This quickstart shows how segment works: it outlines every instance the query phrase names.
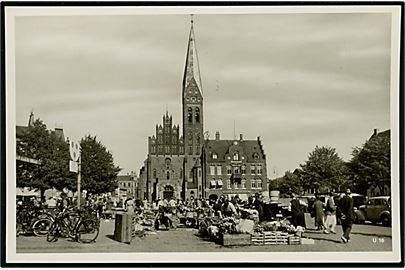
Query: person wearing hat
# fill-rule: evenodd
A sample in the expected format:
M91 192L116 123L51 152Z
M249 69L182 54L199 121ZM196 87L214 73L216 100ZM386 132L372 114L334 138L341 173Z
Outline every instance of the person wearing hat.
M340 203L341 223L343 231L343 234L341 238L344 243L346 243L350 241L350 234L355 217L354 209L353 204L353 200L351 196L351 192L350 189L347 189L344 197L341 199Z

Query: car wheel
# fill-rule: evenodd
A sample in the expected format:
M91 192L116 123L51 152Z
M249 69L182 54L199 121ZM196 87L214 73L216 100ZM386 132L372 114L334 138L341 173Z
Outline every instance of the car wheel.
M391 220L389 216L387 215L383 215L381 218L382 225L385 226L391 226Z

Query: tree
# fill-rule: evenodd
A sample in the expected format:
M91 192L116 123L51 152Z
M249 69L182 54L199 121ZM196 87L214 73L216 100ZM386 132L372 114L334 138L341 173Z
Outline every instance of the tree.
M362 148L358 147L354 148L351 161L348 164L353 182L357 191L361 193L366 194L368 188L372 186L377 187L382 191L384 191L384 185L390 185L391 178L390 155L390 131L388 130L373 136L364 144Z
M93 137L89 135L81 140L81 171L82 189L95 194L113 191L116 183L116 177L121 169L117 166L114 165L113 159L112 155L101 142L97 141L96 135Z
M286 171L285 174L282 179L283 180L280 184L280 192L286 194L293 192L297 194L303 194L304 190L301 179L301 169L297 169L293 171L295 172Z
M70 188L74 187L75 179L74 174L69 172L69 146L65 141L54 133L47 129L46 125L40 119L36 119L33 124L24 129L24 132L17 137L16 151L17 155L38 160L41 164L35 164L23 162L17 162L17 186L22 187L26 187L40 188L42 193L46 189L54 187L60 189L65 187Z
M319 192L331 190L338 190L344 188L347 183L346 167L344 161L339 157L334 148L324 146L322 147L316 146L313 152L310 153L308 159L304 164L300 165L302 171L301 176L303 187L305 190L314 189Z

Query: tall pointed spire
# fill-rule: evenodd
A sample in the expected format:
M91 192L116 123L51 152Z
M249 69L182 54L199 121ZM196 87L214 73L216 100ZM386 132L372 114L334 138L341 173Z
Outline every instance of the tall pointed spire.
M194 81L201 93L202 91L202 86L200 74L198 58L195 39L193 25L194 24L193 15L191 15L191 24L189 37L188 44L184 75L183 80L183 89L184 89Z
M35 121L34 117L34 114L32 110L29 117L28 127L29 126L33 126L34 124L34 119Z

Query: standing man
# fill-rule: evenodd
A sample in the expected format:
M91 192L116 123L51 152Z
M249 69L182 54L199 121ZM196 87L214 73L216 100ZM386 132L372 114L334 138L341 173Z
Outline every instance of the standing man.
M353 205L353 200L351 196L351 192L349 188L346 191L346 195L342 198L340 202L341 222L343 231L343 235L341 238L344 243L346 243L350 241L350 234L355 217L355 215Z

